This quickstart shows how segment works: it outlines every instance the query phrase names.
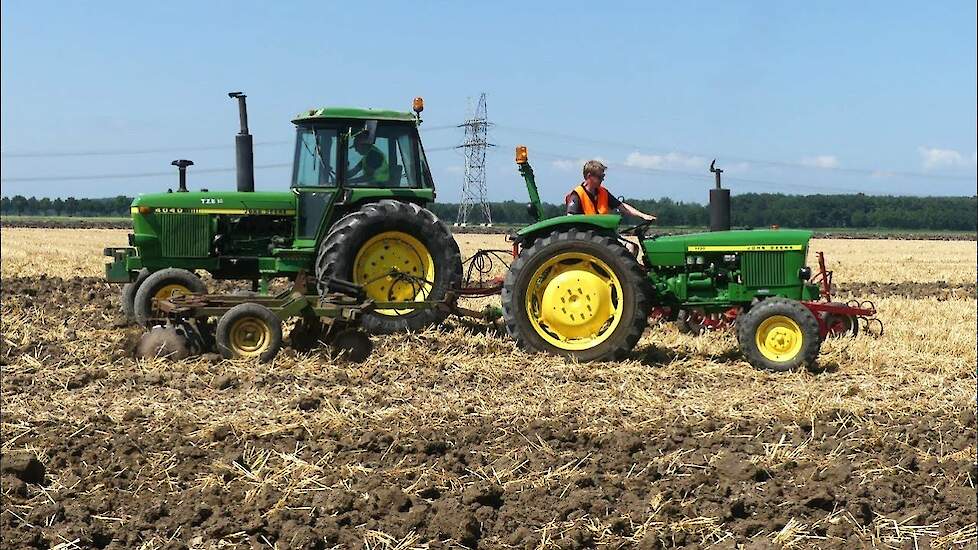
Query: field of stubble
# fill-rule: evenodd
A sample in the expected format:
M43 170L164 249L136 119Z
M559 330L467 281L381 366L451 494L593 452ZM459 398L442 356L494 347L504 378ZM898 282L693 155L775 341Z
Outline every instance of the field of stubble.
M102 282L102 247L125 244L123 230L4 229L2 233L2 485L0 527L3 548L608 548L807 548L974 548L976 544L976 242L815 240L812 249L825 251L842 295L875 300L886 325L885 337L832 340L823 345L819 371L775 374L754 370L738 355L732 334L683 335L668 325L651 328L627 362L577 365L555 357L524 354L494 329L456 320L419 334L377 337L374 356L364 365L337 364L322 356L285 351L270 365L228 361L134 361L128 351L138 331L118 319L117 288ZM458 235L464 256L481 247L506 248L501 236Z

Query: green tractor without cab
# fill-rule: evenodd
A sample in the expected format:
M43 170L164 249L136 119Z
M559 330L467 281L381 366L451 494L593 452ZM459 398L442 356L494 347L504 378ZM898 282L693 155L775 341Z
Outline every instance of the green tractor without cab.
M532 168L528 161L526 147L517 147L516 160L530 196L529 212L538 221L516 233L514 240L519 253L507 273L502 291L502 308L507 331L524 349L567 355L583 361L621 359L636 346L653 311L668 312L674 320L680 311L697 311L707 315L721 315L732 310L739 311L736 324L739 346L752 366L780 371L813 365L823 339L838 328L833 325L840 320L866 319L876 314L872 304L850 305L827 302L831 277L820 260L820 272L814 277L806 262L811 232L800 230L728 230L673 236L647 235L648 222L620 231L621 215L566 215L544 220ZM638 258L628 250L624 235L636 235L640 244ZM729 225L729 206L725 217Z
M248 132L245 95L231 92L238 101L241 130L236 137L237 191L187 191L185 182L187 161L173 161L180 170L180 188L175 192L143 194L131 204L133 227L128 247L106 249L104 253L113 259L106 265L107 281L123 284L123 312L144 325L159 315L155 304L160 300L183 294L205 294L208 288L196 272L208 272L214 279L252 280L254 293L267 294L270 279L282 277L293 279L301 272L313 274L320 293L326 293L331 278L354 282L379 306L386 302L438 302L462 280L460 252L448 229L425 206L435 199L435 189L419 134L423 101L416 97L412 112L334 107L306 110L293 119L297 131L290 189L279 191L254 191L252 136ZM417 329L442 320L447 313L435 307L420 307L409 310L377 308L365 313L361 322L368 331L378 333Z

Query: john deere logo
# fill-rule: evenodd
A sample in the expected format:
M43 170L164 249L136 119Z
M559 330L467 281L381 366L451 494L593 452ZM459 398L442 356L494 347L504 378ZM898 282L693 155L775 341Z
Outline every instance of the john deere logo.
M775 244L773 245L738 245L734 246L726 245L691 245L686 249L690 252L744 252L767 251L798 251L803 250L803 245L799 244Z

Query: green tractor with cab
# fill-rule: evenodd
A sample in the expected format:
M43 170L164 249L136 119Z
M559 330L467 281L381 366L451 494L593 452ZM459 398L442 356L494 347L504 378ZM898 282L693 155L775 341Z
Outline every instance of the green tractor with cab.
M179 190L141 195L131 203L133 227L128 246L104 250L112 261L106 265L107 281L125 284L122 294L122 311L144 326L160 317L157 302L174 296L207 293L207 284L195 273L207 272L215 279L251 281L254 294L267 295L270 280L283 277L293 281L300 272L313 274L318 291L325 294L332 279L354 282L376 304L418 302L419 307L408 309L375 308L363 315L362 325L373 334L420 329L445 318L445 311L422 304L444 300L447 293L461 282L461 252L448 229L425 206L435 199L435 188L419 134L423 99L415 98L412 112L334 107L306 110L295 117L296 136L291 187L282 191L255 191L252 137L248 130L245 94L229 93L239 104L240 131L236 138L237 191L189 191L186 186L187 160L174 161L180 172Z
M738 343L749 362L757 368L780 371L813 365L824 338L876 314L872 304L841 304L828 301L832 277L820 255L820 272L814 275L806 263L811 231L774 229L734 230L729 229L729 191L724 211L723 194L717 192L721 206L711 205L711 211L721 211L719 224L711 223L712 232L665 236L651 235L648 222L619 231L620 215L566 215L544 220L534 176L525 147L519 146L515 157L530 196L529 211L537 222L520 230L513 238L517 254L505 278L502 293L503 316L508 333L524 349L570 356L582 361L618 359L631 352L644 332L651 315L679 320L682 313L693 311L707 318L735 314ZM638 238L638 256L630 251L626 236Z

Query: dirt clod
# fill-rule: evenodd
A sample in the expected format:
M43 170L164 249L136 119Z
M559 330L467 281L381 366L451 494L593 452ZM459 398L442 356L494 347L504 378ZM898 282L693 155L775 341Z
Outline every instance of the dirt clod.
M5 453L0 460L0 471L5 474L12 474L25 483L41 484L44 480L46 470L45 467L34 454L26 452Z

